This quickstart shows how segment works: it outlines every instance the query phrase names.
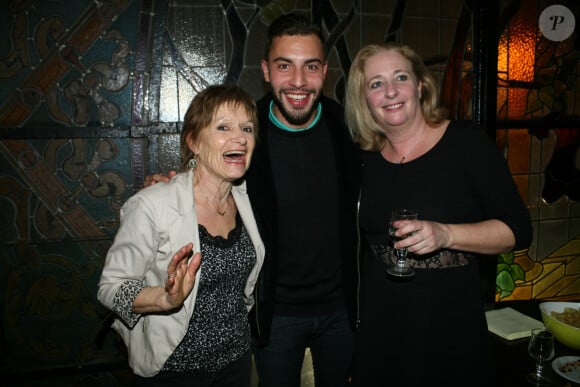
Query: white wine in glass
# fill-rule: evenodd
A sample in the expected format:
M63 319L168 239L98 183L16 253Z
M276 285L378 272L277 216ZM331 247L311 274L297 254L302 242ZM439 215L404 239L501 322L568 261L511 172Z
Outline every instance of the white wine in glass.
M389 224L388 236L393 244L408 237L409 235L398 236L394 235L397 230L392 223L397 220L417 220L417 212L409 209L399 209L393 211L391 217ZM406 259L407 255L407 251L406 247L401 249L396 249L397 263L388 267L387 272L393 276L402 277L412 277L415 273L413 269L407 265Z

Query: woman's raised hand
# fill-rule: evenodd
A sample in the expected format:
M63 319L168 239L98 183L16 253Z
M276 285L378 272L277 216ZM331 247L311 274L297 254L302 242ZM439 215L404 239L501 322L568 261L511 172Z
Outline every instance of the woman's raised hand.
M195 283L195 277L201 263L201 254L198 252L192 255L193 249L193 243L189 243L176 252L172 258L167 269L168 276L165 287L167 294L167 301L172 309L180 307L191 292Z

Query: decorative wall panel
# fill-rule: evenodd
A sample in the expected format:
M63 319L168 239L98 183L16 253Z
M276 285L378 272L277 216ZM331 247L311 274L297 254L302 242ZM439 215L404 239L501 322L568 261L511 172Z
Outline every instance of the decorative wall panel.
M120 205L142 185L146 174L178 168L180 121L192 97L210 83L235 82L257 99L266 91L260 67L267 27L277 15L290 11L304 12L321 25L328 40L329 68L324 94L343 101L345 77L355 52L364 44L396 39L414 46L441 81L444 100L457 118L472 118L474 79L473 29L477 18L471 1L406 0L279 0L275 1L221 0L7 0L0 3L0 271L3 286L0 291L2 350L0 372L10 375L26 375L29 379L48 370L52 379L67 384L74 373L76 384L87 384L87 375L94 370L92 383L129 385L122 346L109 327L111 316L96 300L96 286L104 258L118 225ZM560 43L543 39L537 23L540 12L556 2L544 0L503 0L498 17L497 127L487 128L506 157L520 191L530 210L534 226L534 241L528 250L499 256L497 270L488 279L498 300L539 298L580 299L579 117L580 111L580 44L576 33ZM575 0L557 2L569 7L580 24L580 7ZM59 372L70 376L67 382L59 380Z

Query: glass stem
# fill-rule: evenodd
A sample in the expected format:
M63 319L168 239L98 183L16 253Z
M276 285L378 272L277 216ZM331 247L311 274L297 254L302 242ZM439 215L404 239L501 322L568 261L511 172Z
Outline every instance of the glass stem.
M406 255L407 252L406 249L398 249L397 252L398 262L397 260L397 265L402 267L403 266L405 265Z
M542 378L542 374L543 368L544 365L542 361L537 361L536 366L536 375L538 379L540 379Z

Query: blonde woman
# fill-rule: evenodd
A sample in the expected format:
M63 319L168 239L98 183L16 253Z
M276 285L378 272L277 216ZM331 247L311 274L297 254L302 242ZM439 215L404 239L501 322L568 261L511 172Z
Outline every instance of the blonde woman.
M439 104L436 83L421 59L410 47L396 42L363 47L353 61L348 80L345 108L346 119L354 139L362 148L362 180L359 221L364 248L361 260L360 324L355 337L353 384L358 387L403 386L494 386L477 260L496 259L497 254L527 247L531 240L531 226L528 212L520 197L504 159L482 129L468 123L446 120L445 111ZM384 260L394 265L393 248L406 248L412 256L406 262L415 270L415 276L409 279L394 278L386 273ZM405 238L391 245L387 236L390 214L397 208L415 209L419 219L395 221L396 235Z

